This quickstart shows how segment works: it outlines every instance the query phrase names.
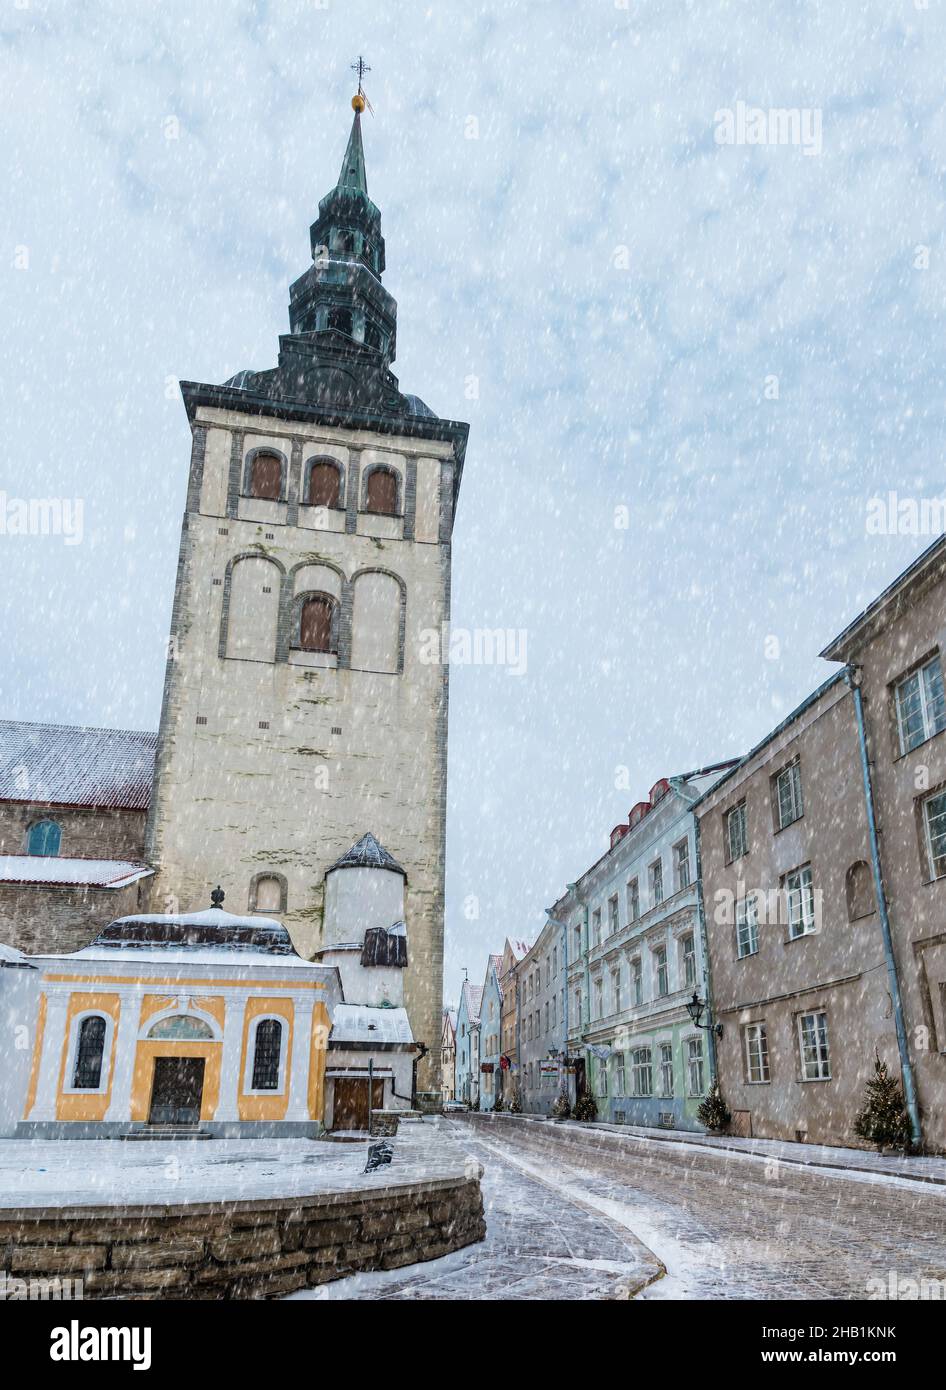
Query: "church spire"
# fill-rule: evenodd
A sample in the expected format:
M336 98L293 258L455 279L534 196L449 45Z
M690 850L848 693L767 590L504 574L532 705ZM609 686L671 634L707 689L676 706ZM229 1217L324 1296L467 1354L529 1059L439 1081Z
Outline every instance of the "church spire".
M367 196L367 187L365 161L361 130L361 113L357 108L340 172L337 187L350 189Z

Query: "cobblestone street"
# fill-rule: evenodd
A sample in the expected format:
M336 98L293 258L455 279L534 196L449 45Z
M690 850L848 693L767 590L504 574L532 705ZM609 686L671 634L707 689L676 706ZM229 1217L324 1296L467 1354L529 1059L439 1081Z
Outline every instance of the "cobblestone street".
M946 1278L946 1188L933 1184L802 1166L743 1154L628 1135L603 1149L596 1134L552 1126L460 1120L442 1122L444 1143L456 1143L484 1166L483 1189L489 1235L484 1243L441 1260L389 1275L357 1276L300 1296L321 1298L550 1299L637 1297L644 1299L866 1299L873 1279Z

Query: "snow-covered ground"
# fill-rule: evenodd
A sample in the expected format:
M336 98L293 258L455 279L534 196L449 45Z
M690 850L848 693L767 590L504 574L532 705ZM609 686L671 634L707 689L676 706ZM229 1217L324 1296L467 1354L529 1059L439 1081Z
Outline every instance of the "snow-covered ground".
M364 1174L368 1141L341 1144L307 1139L178 1141L60 1140L0 1140L0 1207L59 1207L68 1205L167 1204L262 1199L279 1196L303 1196L333 1190L356 1190L456 1175L465 1170L463 1153L435 1142L436 1125L427 1122L403 1127L395 1140L393 1164L372 1174Z

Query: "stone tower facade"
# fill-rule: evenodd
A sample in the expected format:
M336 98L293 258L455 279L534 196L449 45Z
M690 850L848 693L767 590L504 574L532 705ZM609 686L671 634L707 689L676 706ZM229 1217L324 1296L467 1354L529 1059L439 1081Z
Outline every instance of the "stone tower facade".
M430 633L449 621L452 528L469 426L437 417L419 398L402 394L390 368L396 352L396 303L381 284L385 254L378 209L369 198L358 112L336 186L321 202L311 233L313 265L290 287L290 333L281 336L275 369L241 372L222 385L181 383L193 440L147 841L153 877L150 911L201 906L212 883L223 883L231 912L265 912L285 920L298 950L309 957L322 945L326 870L369 831L404 870L404 914L410 946L403 993L415 1037L431 1049L418 1068L419 1091L439 1092L436 1063L441 1021L448 668L430 660Z

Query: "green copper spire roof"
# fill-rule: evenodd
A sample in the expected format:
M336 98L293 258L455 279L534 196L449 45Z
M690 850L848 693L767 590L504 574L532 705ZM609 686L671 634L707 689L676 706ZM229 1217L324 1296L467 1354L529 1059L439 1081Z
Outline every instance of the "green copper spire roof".
M366 170L360 123L360 113L356 112L338 181L338 187L353 189L367 196Z

